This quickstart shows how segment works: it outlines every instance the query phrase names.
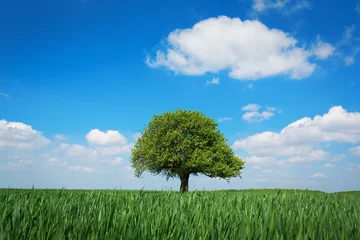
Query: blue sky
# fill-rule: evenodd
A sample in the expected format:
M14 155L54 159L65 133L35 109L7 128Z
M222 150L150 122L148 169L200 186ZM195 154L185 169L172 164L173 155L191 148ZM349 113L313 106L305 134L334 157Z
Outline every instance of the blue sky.
M130 151L140 132L153 116L168 110L183 109L198 110L215 119L234 151L247 162L242 179L232 179L228 185L225 180L209 179L203 176L190 178L190 189L298 188L331 191L360 189L360 84L359 80L360 52L360 1L260 0L197 1L33 0L0 1L0 187L26 187L53 188L59 187L76 188L179 189L179 179L170 180L145 174L142 179L135 179L129 163Z

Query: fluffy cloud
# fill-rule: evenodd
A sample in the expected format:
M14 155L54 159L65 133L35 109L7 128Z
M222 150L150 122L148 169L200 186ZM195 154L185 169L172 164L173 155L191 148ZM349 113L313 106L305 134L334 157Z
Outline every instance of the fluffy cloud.
M82 166L69 166L68 169L68 171L73 172L79 172L90 173L94 173L95 171L95 169L93 168Z
M266 107L266 111L261 112L257 111L262 107L260 105L256 104L249 104L246 106L242 107L243 112L244 111L247 111L242 117L243 120L250 123L253 122L259 122L270 119L272 117L276 114L272 113L277 109L273 107Z
M244 80L253 80L260 79L281 74L290 76L293 79L300 79L310 76L316 68L316 64L309 62L309 58L313 55L312 51L297 46L297 40L280 30L274 29L270 29L259 21L253 20L242 21L238 18L230 18L225 16L221 16L217 18L210 18L199 22L189 29L178 29L170 33L167 38L168 48L164 51L158 50L155 59L148 57L146 63L151 67L165 67L174 72L189 75L201 75L209 72L216 73L222 70L229 70L229 76L235 79Z
M219 78L215 78L215 77L210 81L206 81L206 85L216 85L220 84L220 82Z
M276 159L272 157L264 157L250 156L252 157L245 158L245 162L248 164L271 164L276 162Z
M330 44L322 41L318 35L316 45L313 46L313 53L317 58L322 60L326 59L330 56L333 55L335 48Z
M328 178L322 173L317 173L311 176L313 178L322 178L323 179Z
M330 154L320 149L316 150L313 150L307 153L306 152L306 156L298 156L292 157L287 160L287 162L292 163L307 163L311 162L322 161L326 159Z
M312 144L322 142L333 142L356 143L360 141L360 114L359 112L348 112L340 106L336 106L331 108L328 113L327 113L322 116L317 115L313 119L309 118L303 118L288 125L278 133L274 132L265 132L253 135L243 140L238 140L233 145L234 150L244 149L253 155L262 156L266 155L271 156L280 156L301 155L313 151Z
M274 117L274 113L265 111L260 113L258 112L249 112L245 113L242 117L243 120L249 122L261 122L261 121L270 119L273 115Z
M350 153L356 156L360 156L360 146L355 146L357 147L350 148L349 151Z
M333 168L336 167L332 164L324 164L323 167L326 168Z
M245 106L244 106L241 108L243 112L244 111L258 111L261 107L260 105L256 104L249 104Z
M41 132L35 130L29 125L19 122L8 122L4 120L0 120L0 149L8 149L29 150L38 149L47 146L51 141L44 137Z
M97 147L95 148L98 154L99 153L100 155L107 156L118 155L127 154L131 153L131 150L134 145L135 144L129 144L122 146L104 147Z
M105 132L103 132L98 129L92 129L86 136L86 138L89 144L95 146L108 146L119 145L123 145L127 143L127 139L117 131L111 130L109 130Z
M339 154L341 155L337 155L333 156L332 161L335 162L339 162L345 159L346 157L346 155L344 154Z
M64 142L67 141L67 137L65 135L61 134L57 134L53 137L58 141Z

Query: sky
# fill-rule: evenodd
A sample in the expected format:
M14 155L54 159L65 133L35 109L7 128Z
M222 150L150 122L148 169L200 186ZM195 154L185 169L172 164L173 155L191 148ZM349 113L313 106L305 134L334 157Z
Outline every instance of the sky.
M178 109L198 110L218 122L218 127L228 140L229 146L247 163L241 178L232 178L229 184L225 180L208 178L204 176L190 177L189 190L268 188L313 189L329 192L360 189L360 0L339 1L335 0L229 0L225 3L221 0L155 0L151 1L139 0L0 0L0 187L27 188L138 189L179 189L179 180L145 174L141 179L135 178L129 160L132 148L153 115Z

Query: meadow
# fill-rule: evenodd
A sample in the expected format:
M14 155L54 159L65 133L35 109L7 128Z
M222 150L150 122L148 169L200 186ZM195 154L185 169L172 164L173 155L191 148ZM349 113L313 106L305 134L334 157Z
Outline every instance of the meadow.
M282 190L213 191L194 191L183 194L170 191L136 191L114 190L76 190L0 189L0 239L144 239L260 239L360 239L360 192L326 194L316 191Z

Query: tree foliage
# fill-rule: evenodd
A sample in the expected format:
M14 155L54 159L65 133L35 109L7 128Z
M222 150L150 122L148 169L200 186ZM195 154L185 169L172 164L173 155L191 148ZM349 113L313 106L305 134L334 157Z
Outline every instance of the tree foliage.
M217 128L217 123L212 119L197 111L179 110L173 112L166 112L160 115L154 115L152 119L136 143L132 151L131 162L137 177L140 177L145 170L155 175L164 175L167 179L180 176L181 184L180 190L184 192L188 191L188 180L190 175L194 175L203 174L209 177L214 178L218 177L228 179L232 177L241 176L241 171L244 167L244 163L232 150L226 143L226 139Z

